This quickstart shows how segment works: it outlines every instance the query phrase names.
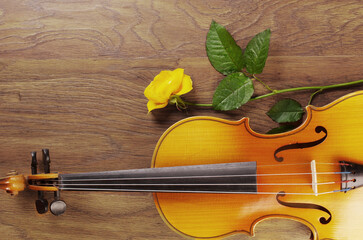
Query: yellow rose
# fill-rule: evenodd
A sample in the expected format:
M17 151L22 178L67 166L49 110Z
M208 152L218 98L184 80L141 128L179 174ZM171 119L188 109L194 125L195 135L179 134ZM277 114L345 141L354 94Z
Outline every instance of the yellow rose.
M192 90L192 81L190 77L184 73L184 69L179 68L172 71L161 71L154 79L145 89L144 94L148 100L147 107L149 112L155 109L166 107L170 100L174 103L176 103L175 98L180 99L179 96L183 94L187 93Z

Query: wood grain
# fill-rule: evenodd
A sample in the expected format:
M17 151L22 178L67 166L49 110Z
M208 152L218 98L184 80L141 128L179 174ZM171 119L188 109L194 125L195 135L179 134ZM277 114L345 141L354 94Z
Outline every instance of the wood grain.
M49 0L1 0L0 5L0 155L0 175L4 175L13 168L22 173L30 173L30 151L50 148L52 170L64 173L83 171L95 171L149 167L154 148L159 137L173 123L188 116L209 115L235 120L246 116L251 118L251 126L255 131L265 132L276 125L264 114L278 98L292 97L306 105L309 98L309 92L292 93L252 102L238 110L226 113L200 108L189 108L187 112L180 112L171 106L148 115L143 91L156 74L165 69L183 68L193 78L194 90L184 98L196 102L211 102L214 89L223 77L211 67L206 56L204 43L209 26L212 19L226 26L241 46L245 46L253 35L267 28L271 28L272 34L269 58L261 78L276 89L300 86L331 84L361 79L363 75L363 27L362 23L363 5L361 1L219 1L165 1L69 0L65 1ZM50 214L39 216L34 209L35 192L25 191L16 197L0 194L0 231L3 239L169 239L182 239L167 227L159 217L150 194L128 193L83 193L71 192L63 193L62 197L68 204L67 212L58 218ZM309 232L305 227L292 221L267 221L257 228L257 235L254 239L309 239ZM340 96L353 91L363 89L361 85L354 87L331 91L317 97L313 103L318 106L325 105ZM256 86L256 94L266 93L262 86ZM236 236L229 239L251 239L246 236Z

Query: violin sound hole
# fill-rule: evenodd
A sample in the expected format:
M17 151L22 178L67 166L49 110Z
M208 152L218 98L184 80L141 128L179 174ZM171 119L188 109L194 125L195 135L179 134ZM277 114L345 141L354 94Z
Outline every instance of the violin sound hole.
M329 218L327 219L324 217L320 217L319 221L320 221L321 224L327 224L331 221L332 217L332 215L329 210L322 206L314 204L306 203L293 203L285 202L279 199L280 197L284 197L285 196L285 192L281 191L276 195L276 199L278 202L280 204L287 207L295 208L314 209L322 211L328 214L329 214Z
M317 140L312 142L301 143L297 143L285 145L275 150L274 155L275 160L279 162L281 162L285 159L282 157L278 157L277 155L278 153L286 150L297 149L301 149L313 147L320 144L326 140L328 134L326 129L325 128L321 126L317 126L315 129L316 134L317 133L324 132L325 134L325 136L320 139Z

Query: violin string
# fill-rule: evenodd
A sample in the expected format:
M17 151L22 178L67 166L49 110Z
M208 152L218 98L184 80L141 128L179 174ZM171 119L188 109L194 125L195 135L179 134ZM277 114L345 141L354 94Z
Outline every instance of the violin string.
M133 189L109 189L87 188L72 188L65 187L59 189L61 190L78 191L98 191L119 192L139 192L170 193L216 193L221 194L219 193L232 194L260 194L277 195L281 193L279 192L254 192L232 191L205 191L201 190L197 191L183 190L149 190L141 189L143 190L137 189L139 190ZM351 190L353 188L346 188L344 189L336 190L318 193L290 192L284 192L285 195L314 195L314 196L340 192L346 192Z
M287 173L265 174L257 174L235 175L224 175L202 176L187 176L159 177L148 177L126 178L116 178L88 179L66 179L62 180L56 179L48 179L54 182L59 181L65 182L72 181L107 181L128 180L135 180L148 179L152 180L161 179L167 179L186 178L190 178L190 177L194 178L227 177L239 177L260 176L267 176L276 175L274 176L283 175L302 175L323 174L349 174L352 172L317 172L315 173L310 172L306 173ZM295 163L279 165L274 164L272 165L259 165L259 167L276 167L296 165L310 165L311 163L309 162L307 163ZM342 163L326 163L318 162L315 164L324 165L338 165L342 166L350 165L352 164L340 162Z
M305 163L295 163L285 164L287 163L282 164L278 164L262 165L258 165L258 167L279 167L292 166L305 165L309 165L310 167L311 163L312 162L309 162ZM328 163L320 162L316 162L316 165L330 165L347 166L351 166L351 164L347 163Z
M127 183L128 180L165 180L187 179L188 180L202 178L215 178L238 177L259 177L278 176L319 175L348 174L352 172L344 171L341 172L314 172L286 173L249 174L235 175L188 176L169 176L165 177L161 176L151 177L124 177L104 178L66 179L62 180L62 174L59 179L47 179L47 183L43 182L39 182L40 186L56 186L61 190L100 191L123 192L163 192L198 193L219 193L254 194L278 194L278 192L255 192L237 191L199 190L157 189L143 189L127 188L132 186L141 187L153 187L164 186L168 187L173 186L244 186L288 186L313 186L339 184L349 182L354 180L348 180L336 182L323 182L293 183ZM351 190L351 188L346 188L344 189L336 190L318 193L319 192L285 192L285 194L312 195L319 195L337 192L345 192ZM309 163L296 163L277 165L260 165L257 167L284 167L288 165L311 165L310 161ZM347 163L319 163L319 165L351 165ZM126 181L126 183L109 183L106 181ZM99 181L102 183L91 183L95 181ZM107 186L114 187L120 187L118 188L108 188ZM99 188L103 186L106 186L105 188Z
M311 163L309 162L307 163L295 163L279 165L274 164L272 165L258 165L259 169L261 167L283 167L288 166L305 165L309 165L310 167ZM336 165L343 166L350 165L352 164L344 163L323 163L317 162L316 165ZM230 177L239 176L264 176L261 174L256 174L252 175L230 175L212 176L213 177L217 177L232 176ZM348 174L351 172L335 172L332 174ZM325 172L327 173L321 172L317 172L317 174L330 174L333 172ZM299 175L304 174L313 174L310 172L306 173L295 173ZM274 175L283 175L286 173L277 173ZM94 180L101 180L99 179L90 179L91 181ZM288 173L285 175L290 174L296 174L294 173ZM129 178L130 180L134 180L134 178ZM269 175L273 175L271 174L265 174L266 176ZM66 181L74 181L72 180L63 180ZM207 177L212 177L210 176L204 176Z
M87 184L81 183L79 184L75 183L65 184L63 185L70 186L232 186L282 186L301 186L322 185L327 185L341 183L343 182L331 182L313 183L309 182L311 183L185 183L132 183L128 183L124 184L120 183L109 183L101 184L103 183ZM37 185L40 186L55 186L52 184L40 184L42 185Z
M269 186L278 185L276 186L283 185L290 186L323 185L343 183L354 181L354 179L348 180L334 182L308 183L243 183L211 184L199 184L201 183L193 184L131 184L96 184L85 184L69 183L65 183L65 187L58 186L60 190L66 190L73 191L71 190L92 191L101 191L124 192L164 192L199 193L225 193L248 194L255 194L251 192L246 192L238 191L234 192L226 191L222 191L192 190L173 190L137 189L130 189L128 188L124 189L120 188L116 189L104 188L94 188L97 186L145 186L207 186L211 186L216 185L220 186L239 185L254 185L258 186L262 185ZM287 192L287 194L313 195L319 195L337 192L345 192L351 190L349 187L345 189L337 190L319 193L302 193L304 192L291 193ZM259 192L256 194L277 194L277 192ZM57 186L54 184L44 184L38 186ZM83 186L81 187L73 187L71 186ZM82 181L81 179L76 181Z
M323 185L340 184L354 181L354 179L350 180L348 180L332 182L312 183L215 183L217 184L209 183L205 184L201 183L193 184L139 184L116 184L118 183L112 184L65 184L67 187L72 186L232 186L230 185L239 186L281 186L279 185L288 186L308 186L317 185L315 186ZM40 185L37 186L51 186L60 187L56 184L50 184L44 183Z
M159 177L139 177L111 178L104 178L86 179L88 178L82 179L83 178L77 179L65 179L61 180L57 179L51 180L52 181L73 182L78 181L107 181L128 180L148 180L169 179L173 179L204 178L211 178L232 177L251 177L280 176L288 176L307 175L311 175L314 173L309 172L307 173L283 173L261 174L253 174L231 175L219 175L197 176L181 176ZM322 175L326 175L345 174L349 174L352 172L318 172L315 174Z

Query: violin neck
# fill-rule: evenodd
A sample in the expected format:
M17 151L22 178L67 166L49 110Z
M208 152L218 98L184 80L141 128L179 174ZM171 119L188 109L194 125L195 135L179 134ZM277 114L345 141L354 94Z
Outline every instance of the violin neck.
M215 164L169 167L113 171L85 173L71 174L63 174L59 175L59 189L65 191L123 191L127 192L131 191L142 192L178 192L223 193L257 193L256 180L256 162L240 162L238 163Z

